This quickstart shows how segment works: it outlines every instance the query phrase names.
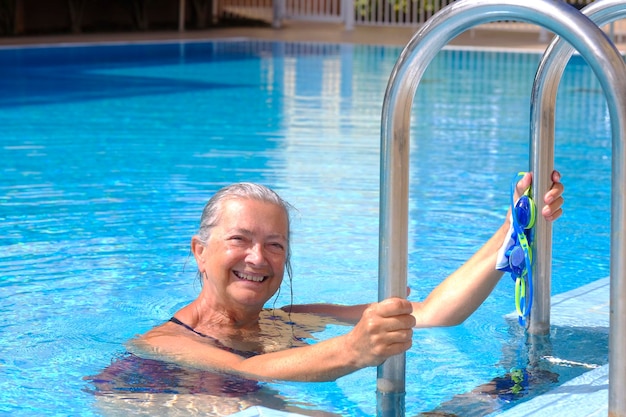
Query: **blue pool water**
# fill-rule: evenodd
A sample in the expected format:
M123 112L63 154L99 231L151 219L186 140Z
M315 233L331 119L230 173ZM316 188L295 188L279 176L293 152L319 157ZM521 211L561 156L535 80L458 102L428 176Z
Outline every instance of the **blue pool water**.
M172 395L139 399L95 397L83 377L96 374L123 352L126 340L165 320L196 296L199 289L188 247L204 203L220 186L237 181L256 181L273 187L297 208L293 222L293 302L364 303L377 299L377 266L380 115L385 85L401 48L354 45L270 43L236 41L0 49L0 310L4 318L0 327L0 412L15 415L118 415L219 414L208 399ZM474 252L499 225L507 208L509 184L515 173L528 168L529 93L539 54L446 50L437 55L419 87L414 108L411 149L410 268L411 299L419 300ZM556 164L567 186L566 214L554 227L553 294L561 293L609 275L610 159L609 121L604 97L591 71L579 57L574 57L561 83L558 106ZM460 327L417 331L407 361L407 416L446 406L464 416L481 415L510 405L506 396L487 407L477 407L473 398L456 397L507 373L512 368L526 368L529 357L522 335L502 318L514 309L512 281L506 276L481 308ZM375 369L365 369L331 383L308 384L288 383L266 384L268 396L290 407L357 416L375 414ZM553 329L550 350L555 357L592 364L607 363L607 334L591 329ZM554 374L560 383L587 370L583 367L540 366L544 378L535 393L551 385ZM317 337L322 339L344 333L346 329L332 326ZM285 288L273 305L289 304L291 292Z

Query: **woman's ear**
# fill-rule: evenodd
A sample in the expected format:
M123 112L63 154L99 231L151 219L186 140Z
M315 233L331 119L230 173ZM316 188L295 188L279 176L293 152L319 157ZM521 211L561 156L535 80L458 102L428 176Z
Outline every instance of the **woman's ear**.
M202 241L196 236L195 235L192 239L191 244L191 251L193 254L197 264L200 267L204 260L202 256L203 253L206 248L205 247Z

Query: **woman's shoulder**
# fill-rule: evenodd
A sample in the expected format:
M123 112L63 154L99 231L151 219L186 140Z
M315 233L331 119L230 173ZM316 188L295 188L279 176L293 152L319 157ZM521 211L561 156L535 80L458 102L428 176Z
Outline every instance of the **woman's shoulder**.
M161 344L169 342L173 338L178 338L184 335L178 325L170 319L155 326L146 332L138 335L129 341L129 346L134 347L148 348L152 346L157 346Z
M187 324L175 316L166 321L156 326L147 332L132 339L127 344L127 349L131 352L144 357L153 358L151 357L161 358L164 352L183 350L196 350L200 348L204 351L208 351L214 349L231 353L247 358L258 354L258 352L245 350L239 350L224 343L216 337L196 331L193 327Z

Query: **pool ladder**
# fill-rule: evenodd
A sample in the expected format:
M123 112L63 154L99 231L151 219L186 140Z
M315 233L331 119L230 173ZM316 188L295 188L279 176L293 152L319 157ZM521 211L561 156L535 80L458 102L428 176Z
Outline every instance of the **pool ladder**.
M564 69L574 49L584 58L596 75L605 93L611 121L612 152L610 286L609 392L608 407L610 417L626 417L626 333L626 66L620 54L599 27L626 16L626 0L596 0L580 12L559 0L457 0L439 11L415 34L403 50L391 74L383 102L381 134L379 268L379 299L406 296L408 255L409 136L412 103L420 80L435 55L451 40L464 31L476 25L498 20L519 20L536 24L560 36L547 49L538 68L531 95L531 116L530 163L534 181L533 194L541 197L550 186L554 159L554 117L557 89ZM536 260L533 269L534 298L527 330L530 335L546 335L550 326L550 296L552 231L550 225L539 215L535 233ZM390 358L378 367L377 392L377 416L404 416L405 364L406 356L402 354Z

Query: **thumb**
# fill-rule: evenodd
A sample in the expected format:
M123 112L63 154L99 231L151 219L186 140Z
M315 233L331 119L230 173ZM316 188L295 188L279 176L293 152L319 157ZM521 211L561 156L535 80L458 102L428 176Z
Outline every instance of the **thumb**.
M516 202L532 184L532 175L529 171L523 175L523 177L517 182L516 186L514 200Z

